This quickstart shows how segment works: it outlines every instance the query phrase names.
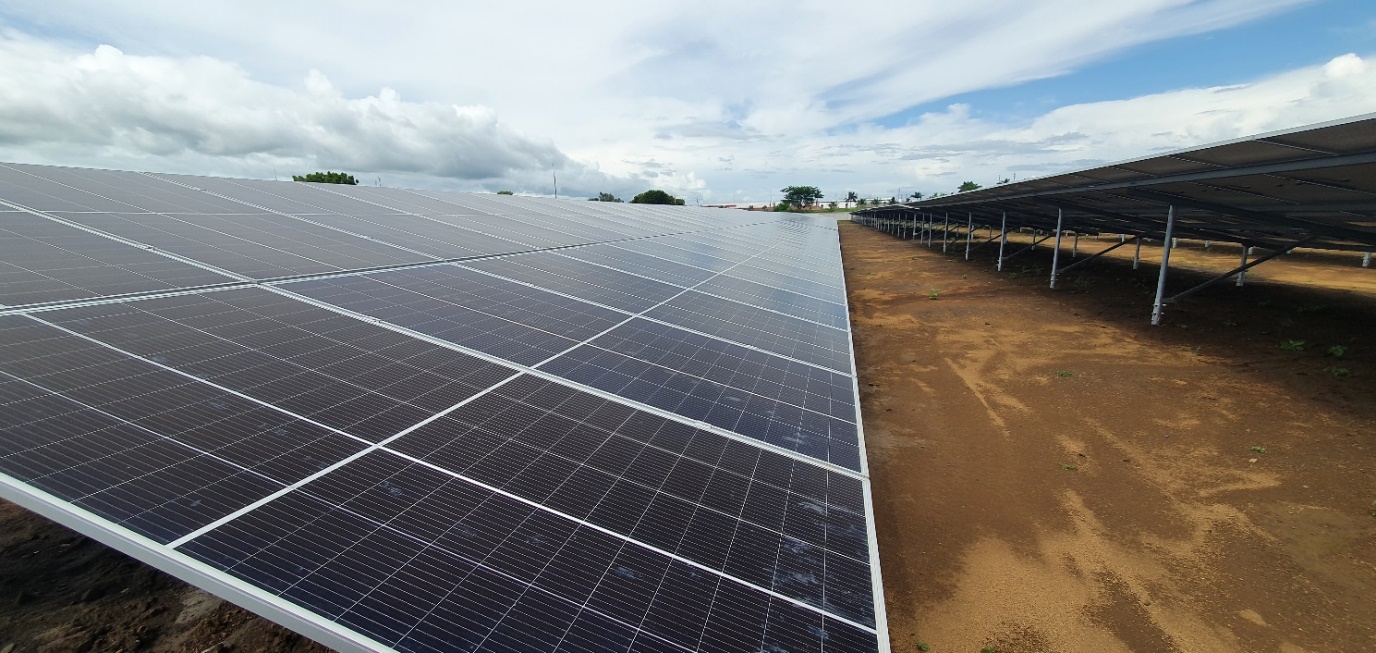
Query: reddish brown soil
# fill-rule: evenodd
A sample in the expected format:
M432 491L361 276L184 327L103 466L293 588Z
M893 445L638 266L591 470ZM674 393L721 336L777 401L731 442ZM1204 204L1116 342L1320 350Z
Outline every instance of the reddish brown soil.
M1109 259L1064 279L1060 291L1045 290L1046 250L1017 257L1001 276L982 257L971 263L845 223L842 235L852 306L893 650L912 652L920 641L936 652L1125 651L1376 651L1376 365L1376 270L1355 269L1356 257L1298 254L1258 267L1245 288L1216 287L1170 310L1165 327L1147 326L1154 272ZM0 651L208 651L321 651L325 649L18 508L0 501ZM1231 267L1238 251L1178 249L1174 261L1203 269ZM1282 340L1305 340L1303 351L1281 351ZM1326 354L1337 343L1349 347L1341 358ZM1171 286L1184 288L1190 275L1179 274Z
M0 501L0 651L56 653L138 651L191 653L269 651L291 653L315 653L329 650L64 528L9 503Z
M1106 256L1062 278L1059 291L1046 289L1051 254L1047 248L1019 256L1002 275L993 271L991 246L965 262L963 242L950 255L843 222L842 236L893 650L974 653L988 647L1000 653L1043 651L1274 651L1283 653L1376 650L1376 386L1376 269L1362 270L1355 255L1293 254L1255 268L1245 288L1217 285L1169 309L1163 327L1148 326L1156 268ZM1238 248L1190 246L1172 259L1183 266L1223 271L1236 263ZM1170 288L1181 291L1207 275L1183 270L1172 275ZM1302 351L1281 350L1287 340L1304 340ZM1085 240L1082 255L1110 243Z

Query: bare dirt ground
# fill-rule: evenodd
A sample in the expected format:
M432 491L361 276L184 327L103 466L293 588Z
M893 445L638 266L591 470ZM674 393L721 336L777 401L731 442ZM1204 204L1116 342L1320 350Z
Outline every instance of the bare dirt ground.
M8 502L0 501L0 652L101 653L144 651L163 653L210 653L264 651L295 653L319 653L329 650L49 521Z
M1045 247L1012 260L1002 275L992 269L993 245L963 261L964 243L951 246L952 255L842 222L842 236L893 650L942 652L1177 651L1315 652L1376 650L1376 328L1376 269L1359 269L1360 255L1292 254L1254 268L1244 289L1220 284L1168 309L1165 326L1148 326L1159 248L1145 247L1143 269L1134 272L1128 259L1104 257L1062 278L1058 291L1046 289L1051 252ZM1237 246L1176 250L1172 262L1200 271L1173 271L1170 287L1178 291L1237 264ZM1085 239L1082 256L1109 244Z
M1004 275L994 274L985 250L972 263L843 222L842 231L894 651L914 651L920 641L933 652L1248 651L1285 653L1376 650L1376 362L1376 270L1355 269L1356 257L1301 253L1256 268L1246 288L1216 287L1170 310L1164 327L1146 325L1155 273L1150 260L1137 272L1119 258L1064 277L1060 291L1045 290L1049 253L1044 248L1013 260ZM8 503L0 502L0 653L271 651L314 653L324 648ZM1177 249L1174 262L1221 271L1234 265L1237 249ZM1182 289L1201 274L1180 273L1171 285ZM1304 340L1301 351L1280 350L1286 340ZM1327 353L1334 344L1348 348L1340 357ZM1104 245L1086 240L1086 254Z

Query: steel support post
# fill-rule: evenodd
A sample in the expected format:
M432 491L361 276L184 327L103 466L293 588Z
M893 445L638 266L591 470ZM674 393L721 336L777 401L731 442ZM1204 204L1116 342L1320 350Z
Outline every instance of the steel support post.
M1363 254L1362 267L1365 268L1369 268L1371 264L1372 256L1372 252L1367 252Z
M1139 267L1142 239L1140 234L1136 241L1136 245L1133 260L1132 269L1136 271Z
M1235 287L1244 287L1246 274L1248 254L1248 248L1243 245L1241 257L1240 269L1237 275Z
M918 213L914 212L912 215L911 227L908 240L913 240L916 235L917 223L917 219Z
M1078 257L1078 242L1080 238L1080 235L1078 231L1076 231L1074 236L1072 248L1072 258Z
M1164 237L1162 241L1162 256L1155 300L1151 320L1153 326L1159 325L1161 320L1165 288L1169 266L1169 260L1173 242L1173 230L1175 218L1174 206L1170 205L1168 209L1167 223Z
M1056 285L1059 256L1061 251L1062 228L1063 222L1063 211L1058 208L1058 217L1055 234L1055 245L1053 251L1053 259L1051 268L1050 285L1050 289L1055 289Z
M1000 238L1000 242L996 270L1001 272L1003 267L1004 253L1007 242L1007 228L1006 212L1002 212L1002 216Z
M943 232L943 240L942 253L946 253L948 244L949 230L950 221L949 218L949 212L945 213Z
M969 261L973 229L973 220L972 211L967 214L967 232L966 237L965 260Z

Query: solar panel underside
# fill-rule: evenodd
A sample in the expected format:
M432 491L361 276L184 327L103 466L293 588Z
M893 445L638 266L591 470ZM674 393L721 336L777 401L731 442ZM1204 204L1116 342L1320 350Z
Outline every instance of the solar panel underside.
M338 649L403 651L560 650L887 651L888 647L837 237L828 220L731 211L190 177L4 164L0 177L0 494Z

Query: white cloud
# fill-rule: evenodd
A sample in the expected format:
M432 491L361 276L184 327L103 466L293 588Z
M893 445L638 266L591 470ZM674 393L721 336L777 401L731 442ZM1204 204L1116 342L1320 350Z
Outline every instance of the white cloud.
M18 158L92 164L136 164L189 172L224 171L262 176L274 166L286 173L319 168L344 169L371 175L396 173L413 180L430 177L503 185L548 176L551 169L567 170L566 176L590 187L629 185L629 179L615 179L568 158L548 139L532 138L504 125L490 107L407 101L389 87L362 98L346 98L320 71L310 71L299 90L257 82L241 66L205 57L175 58L128 55L107 44L85 54L12 33L0 36L0 85L9 90L0 96L0 149Z
M1295 125L1361 103L1362 60L1334 63L1323 84L1262 80L1237 92L1207 89L1057 110L1025 125L989 124L959 106L892 130L876 127L874 119L954 94L1056 75L1138 44L1240 24L1312 0L965 0L961 2L707 2L688 5L609 0L593 4L546 1L501 3L412 2L402 6L347 1L286 3L257 0L212 4L147 0L8 0L0 16L10 27L0 41L0 158L262 176L271 168L342 168L392 184L479 186L549 194L555 167L563 192L632 194L653 186L705 200L760 200L790 182L892 195L900 184L933 190L960 176L991 179L1005 170L1031 171L1146 152L1252 124ZM1294 90L1282 107L1251 87ZM1197 114L1202 106L1233 114L1217 121ZM1314 81L1320 73L1307 69L1292 74Z

